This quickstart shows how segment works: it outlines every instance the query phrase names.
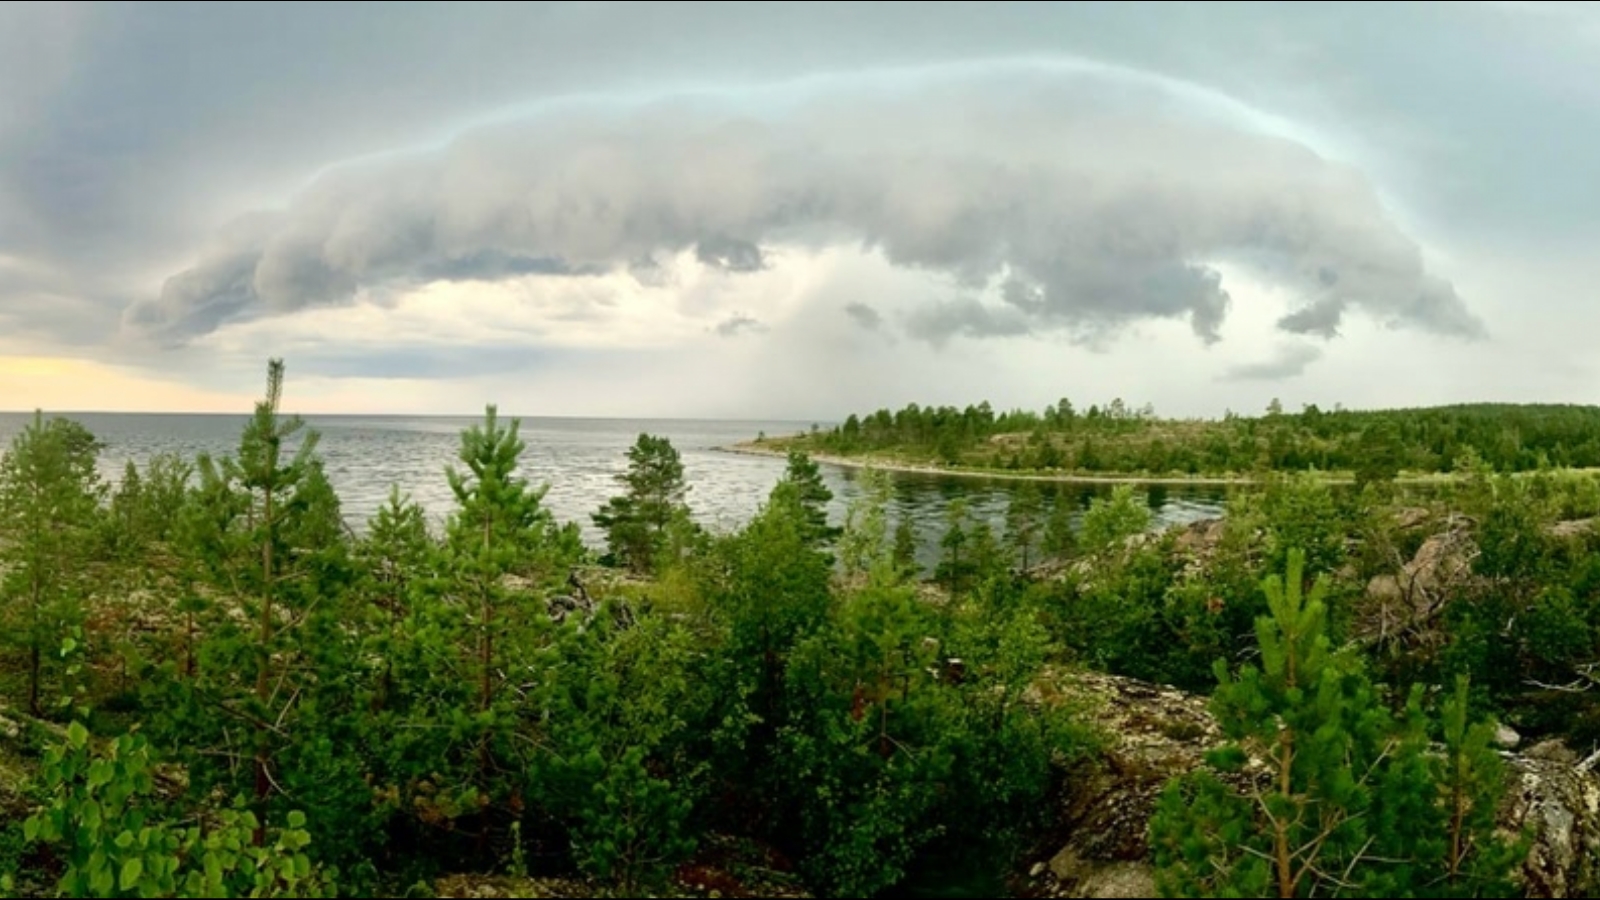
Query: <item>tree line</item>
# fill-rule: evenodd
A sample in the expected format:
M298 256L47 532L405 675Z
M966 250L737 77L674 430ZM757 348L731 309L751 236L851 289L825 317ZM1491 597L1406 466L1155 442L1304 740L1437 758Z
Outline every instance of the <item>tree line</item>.
M1323 409L1309 404L1298 413L1284 412L1276 400L1262 416L1227 415L1219 420L1163 419L1148 406L1135 410L1118 400L1080 410L1064 398L1038 413L1022 409L997 414L987 401L966 407L909 405L897 411L882 409L866 415L851 414L842 424L785 440L796 447L834 454L887 454L907 460L1017 471L1095 474L1197 475L1265 471L1311 471L1352 473L1362 480L1381 480L1402 473L1444 473L1481 460L1498 472L1520 472L1555 467L1600 468L1600 406L1479 404L1384 410Z

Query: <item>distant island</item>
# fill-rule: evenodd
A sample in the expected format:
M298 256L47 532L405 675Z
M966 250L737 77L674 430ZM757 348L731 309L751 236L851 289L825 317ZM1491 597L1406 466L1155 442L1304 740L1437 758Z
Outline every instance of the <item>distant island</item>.
M1159 418L1149 406L1133 410L1120 399L1081 410L1064 398L1040 412L1021 410L997 413L988 402L965 407L909 405L899 410L850 415L840 426L794 435L758 437L727 449L737 452L780 455L800 449L818 461L916 472L1065 481L1173 483L1248 483L1274 472L1318 473L1330 481L1430 481L1476 467L1509 474L1547 469L1600 469L1600 406L1544 404L1473 404L1379 410L1322 409L1310 404L1298 412L1285 412L1275 400L1263 416L1226 415L1219 420Z

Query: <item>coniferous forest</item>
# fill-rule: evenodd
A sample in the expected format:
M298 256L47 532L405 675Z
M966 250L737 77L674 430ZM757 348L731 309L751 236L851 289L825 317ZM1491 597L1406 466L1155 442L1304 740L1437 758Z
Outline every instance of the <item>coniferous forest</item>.
M1038 413L1024 409L997 413L988 402L959 408L910 405L896 412L884 409L865 415L852 414L839 426L777 441L807 451L850 457L870 457L996 472L1170 477L1245 476L1262 472L1316 471L1361 481L1452 472L1463 464L1480 462L1501 473L1549 468L1600 468L1600 406L1476 404L1413 409L1362 411L1305 406L1299 413L1285 412L1275 399L1262 417L1229 414L1217 421L1160 419L1149 405L1135 410L1119 399L1080 410L1065 398Z
M1600 480L1576 468L1600 465L1600 414L1588 408L1483 406L1388 412L1318 411L1180 424L1112 407L996 415L982 409L881 412L789 442L787 472L747 526L724 534L696 525L679 455L667 439L640 434L612 498L592 514L607 543L598 554L542 505L544 487L519 478L520 426L489 407L444 477L456 499L442 530L399 493L359 532L346 527L311 430L283 408L284 366L272 361L265 394L228 456L152 459L109 484L96 475L97 439L71 420L38 415L0 461L0 887L20 896L986 896L1027 893L1029 867L1072 838L1068 810L1091 782L1131 778L1103 712L1073 687L1088 672L1203 696L1218 735L1193 771L1159 774L1149 815L1128 827L1155 890L1166 896L1514 896L1539 893L1525 875L1535 834L1496 818L1513 778L1505 735L1586 756L1600 739ZM889 478L870 469L841 527L823 513L831 495L806 451L869 452L1044 471L1253 472L1218 521L1157 534L1133 485L1119 487L1076 517L1040 482L1019 485L1001 529L954 504L931 576L918 571L910 527L893 519ZM1449 473L1417 493L1400 473ZM1334 484L1310 470L1356 472L1356 484Z

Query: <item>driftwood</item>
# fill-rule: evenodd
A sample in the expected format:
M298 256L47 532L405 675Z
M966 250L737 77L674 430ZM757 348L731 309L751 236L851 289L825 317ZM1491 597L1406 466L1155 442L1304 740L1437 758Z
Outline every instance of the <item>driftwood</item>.
M566 583L573 593L551 597L548 602L549 615L553 621L560 623L575 615L579 615L584 623L590 622L598 611L600 604L591 597L574 570L570 572ZM614 624L619 628L629 628L635 624L635 617L631 607L622 598L616 597L611 602Z

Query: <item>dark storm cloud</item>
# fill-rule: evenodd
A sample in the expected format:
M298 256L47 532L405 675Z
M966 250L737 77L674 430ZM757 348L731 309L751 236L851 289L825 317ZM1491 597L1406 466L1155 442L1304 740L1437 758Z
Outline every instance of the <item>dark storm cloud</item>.
M1585 4L1393 4L1354 20L1345 4L1041 4L984 1L929 4L782 3L14 4L0 5L0 336L30 352L71 345L103 358L125 308L126 333L174 346L226 324L350 298L396 296L415 283L628 269L642 282L670 287L677 278L663 251L687 251L729 270L756 258L707 249L731 239L781 267L781 242L862 244L945 282L908 315L887 297L873 299L884 333L892 321L936 342L963 335L1061 332L1090 342L1140 318L1180 318L1208 341L1241 303L1214 279L1213 258L1258 260L1296 300L1281 329L1310 337L1336 336L1354 316L1447 333L1482 333L1448 279L1460 278L1502 339L1507 306L1571 335L1586 292L1557 289L1546 273L1585 266L1600 199L1600 110L1587 86L1600 82L1597 17ZM1056 110L991 82L990 90L884 94L885 82L913 85L921 68L1021 59L1121 66L1134 86L1170 78L1178 92L1216 90L1293 126L1276 132L1362 167L1361 177L1309 157L1272 188L1241 183L1274 142L1230 129L1199 129L1139 88L1101 83L1103 129L1089 124L1083 96ZM669 196L656 183L674 174L634 159L715 131L718 103L764 122L739 165L680 165L702 197ZM524 223L563 212L539 201L556 186L573 213L602 219L606 202L641 217L608 253ZM580 120L563 114L687 88L710 88L715 95L653 117ZM606 136L618 140L634 199L586 188L580 157ZM471 124L524 117L542 114L539 127L476 133L434 153L346 167L302 188L323 167L401 148L438 147ZM256 234L217 235L217 226L252 208L277 208L276 222ZM1146 127L1124 166L1093 148ZM831 115L789 116L806 92L832 94ZM1411 236L1464 262L1427 272ZM727 200L761 191L765 213L728 214ZM1381 214L1370 179L1412 230L1403 232ZM1203 158L1241 144L1232 172ZM810 82L740 94L745 87L800 77ZM582 127L565 145L548 133L572 121ZM566 167L542 181L524 170L534 164ZM841 291L823 309L837 321Z
M717 324L713 330L720 337L735 337L742 334L765 331L767 327L757 319L744 313L734 313Z
M725 237L711 237L699 241L696 246L696 257L701 263L734 272L752 272L759 271L766 267L761 249L753 243Z
M852 302L843 307L844 312L858 325L865 329L875 331L881 328L883 324L883 317L874 307L860 302Z
M1278 346L1273 356L1265 360L1233 366L1223 375L1223 380L1234 381L1278 381L1301 376L1307 367L1321 358L1323 351L1316 345L1301 341L1283 343Z
M1030 324L1026 316L1018 311L991 307L971 299L933 301L913 311L908 318L907 331L913 337L925 340L937 346L957 335L974 338L1019 336L1030 333Z
M762 266L762 243L857 244L877 250L896 266L949 275L961 296L929 303L910 314L908 330L925 340L1056 332L1089 342L1141 319L1185 319L1202 340L1214 341L1231 301L1210 261L1246 254L1269 260L1276 278L1306 299L1308 310L1281 323L1289 331L1330 335L1350 311L1435 333L1476 337L1483 329L1448 283L1425 270L1418 246L1396 228L1365 179L1283 139L1251 133L1162 89L1109 76L1012 68L981 76L965 73L912 88L825 94L777 119L762 120L705 106L552 116L468 134L442 150L331 171L270 217L272 228L243 230L167 280L159 296L129 310L129 324L177 340L205 333L231 317L277 313L347 301L358 287L472 266L471 260L539 260L552 271L621 270L660 253L693 249L702 259L738 272ZM999 305L978 299L983 286L1004 276Z

